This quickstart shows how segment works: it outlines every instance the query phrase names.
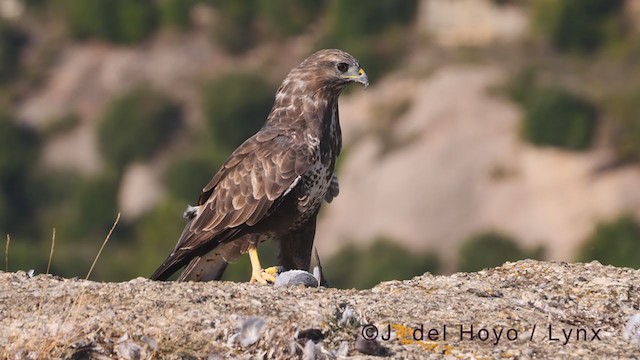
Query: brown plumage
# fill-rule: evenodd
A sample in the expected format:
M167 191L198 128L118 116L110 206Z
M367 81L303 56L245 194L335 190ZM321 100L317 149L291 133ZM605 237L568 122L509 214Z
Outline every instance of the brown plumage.
M355 58L342 50L321 50L310 56L290 72L276 93L274 105L262 129L235 150L203 190L195 207L189 209L185 214L188 220L175 248L150 278L157 280L165 280L180 268L186 267L177 280L203 281L220 279L229 261L265 240L278 240L280 244L280 265L287 269L308 270L315 231L316 216L323 200L330 201L337 195L337 180L334 175L335 163L341 147L341 137L338 113L338 96L350 82L359 82L368 85L368 78Z

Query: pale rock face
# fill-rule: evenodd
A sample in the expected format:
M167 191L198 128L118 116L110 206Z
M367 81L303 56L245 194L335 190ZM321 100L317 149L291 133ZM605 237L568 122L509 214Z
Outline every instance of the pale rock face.
M124 174L118 196L118 200L119 208L124 219L134 219L154 208L161 197L163 190L160 180L161 177L157 170L148 164L133 164L128 167Z
M50 168L59 169L77 170L84 174L92 175L100 173L103 167L103 160L98 149L96 130L97 124L94 122L83 122L70 132L56 137L46 143L42 153L44 165Z
M218 66L224 67L229 60L214 49L205 36L195 35L183 41L159 37L143 48L112 47L97 43L67 46L51 70L44 85L17 104L16 115L21 122L40 130L52 121L68 114L76 114L84 121L78 128L53 141L45 150L44 163L49 166L70 168L86 174L94 174L102 170L95 132L105 108L113 98L132 86L142 83L161 89L177 99L181 99L187 111L200 108L193 103L198 99L200 79ZM189 126L199 126L198 114L187 113L185 119Z
M423 0L420 6L418 18L418 26L422 33L432 38L439 44L445 46L479 46L488 45L495 42L505 41L509 42L521 39L529 27L527 15L523 9L515 6L499 6L487 0Z
M626 212L636 213L640 205L640 166L627 166L604 172L596 171L611 159L607 150L598 148L583 154L536 147L522 142L519 132L522 115L518 107L505 98L491 93L490 89L504 81L506 75L496 68L449 66L440 69L427 78L410 80L402 75L390 78L362 94L355 94L340 104L346 152L338 173L341 189L340 196L327 206L319 220L316 242L322 256L327 257L348 241L365 242L385 234L410 248L437 251L452 272L459 246L470 236L485 231L496 230L515 237L526 249L544 244L552 260L572 260L581 244L590 234L598 221L605 221ZM410 97L410 109L396 119L389 133L399 139L411 135L413 140L383 155L379 138L364 132L365 124L375 122L380 113L372 110L376 105L395 97Z

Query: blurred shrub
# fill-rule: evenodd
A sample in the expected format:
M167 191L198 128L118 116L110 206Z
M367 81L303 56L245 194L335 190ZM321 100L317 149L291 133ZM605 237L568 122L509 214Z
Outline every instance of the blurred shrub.
M597 226L595 231L583 246L579 256L579 261L589 262L587 261L597 260L604 264L625 267L640 268L640 228L631 217L625 216L608 223L602 223Z
M63 7L72 36L78 39L96 38L119 43L134 43L145 39L156 29L158 21L157 10L153 1L125 0L64 0Z
M370 288L383 281L408 279L426 272L436 273L439 268L439 261L434 255L426 253L416 253L405 249L386 238L379 238L365 249L359 249L351 245L344 248L330 259L323 263L323 271L330 287L343 288L355 288L359 289Z
M31 230L33 226L34 205L39 195L31 187L36 166L40 151L40 139L32 129L19 125L6 114L0 114L0 215L0 229L10 233L20 230Z
M518 72L510 78L504 88L504 91L511 100L517 103L524 105L527 101L530 95L534 92L536 83L536 69L532 67L526 67Z
M322 0L259 0L258 5L260 19L266 23L267 30L270 36L276 38L283 38L301 33L320 16L326 1Z
M144 161L152 157L154 153L169 141L174 132L182 126L182 111L179 105L162 95L146 87L136 87L113 101L108 107L98 129L98 139L101 152L107 161L120 171L124 166L133 161Z
M635 161L640 160L640 87L637 87L626 93L611 95L606 101L605 105L609 114L608 118L611 119L612 133L611 143L616 152L618 159L622 161Z
M542 259L544 254L544 248L539 248L531 252L526 252L519 247L514 239L498 233L488 232L489 233L480 234L472 237L463 244L459 251L459 263L458 267L460 271L467 272L478 271L487 268L499 266L503 264L507 261L514 261L527 258Z
M77 127L80 123L80 119L78 115L74 114L67 114L60 117L54 119L46 124L43 130L44 136L48 137L60 135L68 132L72 130Z
M218 79L204 87L203 94L204 111L210 132L218 149L228 153L233 150L262 127L271 108L274 100L274 91L261 77L247 74L231 74Z
M381 0L373 2L366 0L331 0L327 12L330 33L339 36L352 36L359 37L379 34L385 31L390 27L394 25L406 25L412 21L417 11L418 0L413 0L401 1L401 2L390 0Z
M135 224L134 228L135 248L130 250L132 253L145 255L136 259L136 265L134 269L130 269L130 273L124 275L131 277L139 276L148 277L162 262L174 247L186 222L182 217L182 213L186 207L182 202L178 201L171 197L166 198L150 212L146 214Z
M214 34L216 39L226 50L234 54L239 54L247 50L255 44L256 40L256 32L254 28L254 22L256 15L257 4L255 0L235 1L237 0L208 0L217 10L220 14L216 25Z
M190 204L194 205L203 188L210 180L218 169L217 165L208 160L203 157L187 157L185 158L179 158L170 165L165 175L165 182L170 192L180 200Z
M417 9L418 2L414 0L400 2L389 0L378 1L354 0L333 0L329 3L326 13L326 20L328 24L328 30L325 36L318 45L319 48L341 48L353 54L360 62L371 79L377 77L394 66L402 57L407 44L406 28L414 19Z
M0 81L5 81L16 75L21 51L24 46L27 42L27 36L22 31L2 20L0 20Z
M190 11L197 0L158 0L158 6L161 22L163 25L170 26L181 29L185 29L191 25Z
M535 90L529 95L525 104L525 118L523 130L525 138L533 144L555 146L575 150L583 150L589 147L595 132L596 122L596 113L595 108L584 100L558 87L544 87Z
M112 226L118 212L117 207L117 196L119 184L115 176L102 176L93 178L83 179L78 182L70 195L69 201L70 211L65 223L61 227L61 234L63 238L78 240L83 237L92 236L104 237Z
M550 41L557 49L567 51L588 52L596 49L612 38L621 36L623 29L623 21L621 13L624 0L539 0L534 2L535 25L548 36Z
M107 0L111 3L115 3L116 24L117 28L115 32L116 36L113 40L117 42L126 43L133 43L138 42L148 37L157 27L157 13L153 1L125 0Z

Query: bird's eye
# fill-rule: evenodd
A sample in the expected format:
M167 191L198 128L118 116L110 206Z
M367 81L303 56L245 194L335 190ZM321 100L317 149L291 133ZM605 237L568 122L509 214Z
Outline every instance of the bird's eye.
M349 66L347 63L339 63L337 66L337 68L339 71L344 73L345 72L348 70Z

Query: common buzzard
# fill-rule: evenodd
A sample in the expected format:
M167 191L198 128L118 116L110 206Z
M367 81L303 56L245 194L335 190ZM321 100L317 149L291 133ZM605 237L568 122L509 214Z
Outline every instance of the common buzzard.
M188 221L174 249L150 278L156 280L165 280L178 270L185 267L177 281L203 281L220 279L229 261L244 253L249 253L252 267L251 282L266 283L273 282L275 278L274 268L263 270L258 259L257 245L266 240L276 240L280 242L279 264L286 269L308 270L315 233L316 217L324 199L329 202L337 193L337 179L334 173L336 160L341 148L341 132L338 113L338 98L343 89L352 82L358 82L368 86L368 78L358 61L351 55L341 50L332 49L315 52L291 71L276 92L274 105L263 127L234 151L203 190L196 205L184 212Z

